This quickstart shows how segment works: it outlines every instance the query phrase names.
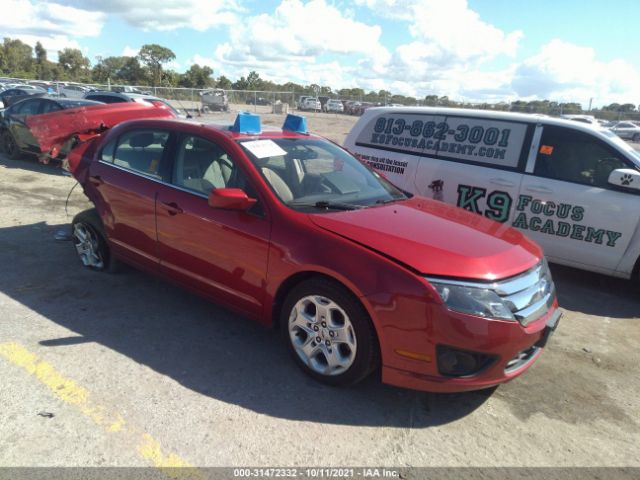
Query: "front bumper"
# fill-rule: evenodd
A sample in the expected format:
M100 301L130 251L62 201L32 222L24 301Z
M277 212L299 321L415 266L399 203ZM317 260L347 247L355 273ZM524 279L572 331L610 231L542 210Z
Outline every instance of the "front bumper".
M510 381L524 372L536 362L558 324L562 314L555 299L553 304L545 314L525 326L513 321L490 320L449 311L440 305L431 305L421 312L428 321L418 326L409 324L406 328L399 328L397 323L383 328L380 336L382 353L382 383L411 389L434 392L458 392L485 389ZM438 345L444 345L465 351L481 353L492 357L492 363L473 375L458 377L442 375L438 368ZM404 352L420 352L420 358L408 358Z

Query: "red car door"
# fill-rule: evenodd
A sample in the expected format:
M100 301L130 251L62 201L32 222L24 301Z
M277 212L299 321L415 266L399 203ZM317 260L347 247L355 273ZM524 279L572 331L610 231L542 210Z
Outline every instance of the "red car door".
M94 185L97 195L95 203L104 225L112 248L115 254L145 269L157 269L158 262L155 217L155 202L158 189L161 181L161 166L170 135L167 131L148 129L135 129L127 131L104 147L97 161L92 162L90 169L90 182Z
M249 196L255 197L242 169L218 144L199 136L186 133L177 138L170 184L161 185L158 192L157 205L157 224L160 267L164 274L251 316L260 316L266 275L271 224L262 205L258 203L249 211L239 211L215 209L208 205L208 194L214 188L243 188Z

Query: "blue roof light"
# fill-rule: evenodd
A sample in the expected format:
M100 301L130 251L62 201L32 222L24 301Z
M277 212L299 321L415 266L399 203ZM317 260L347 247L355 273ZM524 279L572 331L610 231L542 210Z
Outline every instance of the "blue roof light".
M230 127L230 131L247 134L257 134L261 133L261 127L260 116L249 112L239 112L232 127Z
M304 134L308 134L306 118L298 115L288 114L284 122L282 129L284 131L289 131Z

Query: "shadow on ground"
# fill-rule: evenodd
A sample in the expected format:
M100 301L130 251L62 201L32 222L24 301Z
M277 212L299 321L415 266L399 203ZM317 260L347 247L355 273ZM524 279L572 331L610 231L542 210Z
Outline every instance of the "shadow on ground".
M559 304L565 309L590 315L614 318L639 318L640 312L640 284L636 281L626 280L558 265L552 263L551 267L553 278L557 288Z
M53 234L69 226L39 223L0 229L0 262L3 266L3 274L0 278L0 291L43 316L76 333L64 338L41 338L40 345L61 350L66 346L86 342L96 342L177 381L185 387L216 399L274 417L315 422L368 426L425 427L445 424L467 416L486 402L492 391L461 394L429 394L384 386L375 376L354 388L338 389L318 384L299 371L280 342L278 333L264 328L155 277L130 269L114 275L95 273L81 267L70 242L55 242ZM639 311L640 301L625 286L625 282L554 267L554 274L562 303L567 308L578 308L595 315L622 316ZM540 406L539 398L517 394L524 418ZM511 389L505 393L508 400L519 389Z
M351 388L331 388L315 382L297 368L282 344L278 332L267 329L171 284L147 274L128 268L117 274L105 274L88 271L81 266L69 241L54 241L54 233L69 226L39 223L0 229L0 262L3 266L3 274L0 278L0 291L50 320L75 333L63 338L42 338L39 343L44 347L59 349L85 342L96 342L177 381L185 387L224 402L235 404L259 413L281 418L335 424L376 426L425 427L449 423L470 414L488 399L492 391L461 394L426 394L382 385L375 375L363 383Z
M28 154L23 154L18 160L11 160L0 152L0 167L22 170L25 172L25 176L18 179L27 183L40 178L29 174L32 173L47 174L51 175L60 176L66 175L64 171L61 167L61 162L58 160L54 160L47 164L43 164L39 162L37 156Z

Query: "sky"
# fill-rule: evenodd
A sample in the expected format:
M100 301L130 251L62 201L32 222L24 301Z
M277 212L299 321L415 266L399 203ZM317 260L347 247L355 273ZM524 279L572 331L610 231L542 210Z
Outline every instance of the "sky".
M57 50L67 47L80 48L94 65L98 57L135 55L143 44L157 43L173 50L177 59L167 66L183 73L192 63L211 66L215 77L224 75L233 81L255 69L261 78L280 83L318 84L336 89L357 87L418 97L437 95L467 102L489 102L543 99L599 106L615 102L640 104L640 51L635 33L640 25L640 0L395 0L205 0L1 0L0 34L34 45L39 40L48 49L50 59L57 60Z

